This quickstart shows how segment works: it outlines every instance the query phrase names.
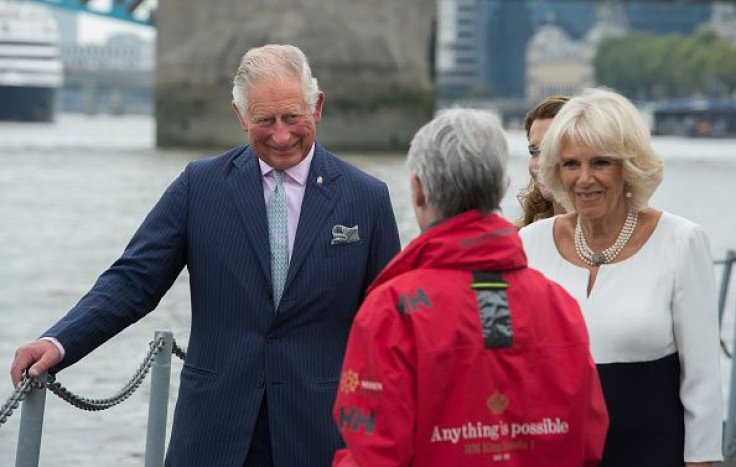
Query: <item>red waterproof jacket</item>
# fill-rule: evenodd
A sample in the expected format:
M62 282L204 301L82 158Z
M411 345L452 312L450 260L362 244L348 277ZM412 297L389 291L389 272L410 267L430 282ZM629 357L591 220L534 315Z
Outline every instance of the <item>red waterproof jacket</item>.
M597 465L602 453L608 420L595 365L590 357L587 331L577 302L556 284L528 266L516 228L498 215L472 211L447 220L425 232L400 253L376 279L354 321L349 340L333 416L348 447L335 455L334 466L562 466L567 467Z

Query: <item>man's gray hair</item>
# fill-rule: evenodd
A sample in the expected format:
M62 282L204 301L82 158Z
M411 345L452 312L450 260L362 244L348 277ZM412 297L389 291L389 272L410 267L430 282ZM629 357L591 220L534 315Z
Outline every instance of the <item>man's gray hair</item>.
M313 77L307 58L303 52L297 47L290 45L269 44L261 47L253 48L246 52L242 58L234 78L232 91L233 102L242 114L248 111L248 98L247 93L250 86L259 81L271 82L279 80L294 78L300 79L305 101L310 111L315 110L320 90L319 89L317 79Z
M509 154L506 136L497 118L488 112L469 109L453 109L445 111L421 128L413 138L408 154L408 165L410 172L422 182L423 192L428 204L440 218L446 219L476 208L487 213L498 209L506 189L506 177Z

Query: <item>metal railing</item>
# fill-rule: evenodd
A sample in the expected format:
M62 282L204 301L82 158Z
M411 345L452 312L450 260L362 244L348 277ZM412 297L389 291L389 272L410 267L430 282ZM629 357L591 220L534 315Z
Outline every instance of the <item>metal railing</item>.
M55 380L55 376L46 373L33 379L24 374L22 382L7 401L0 408L0 428L22 401L21 416L16 456L16 467L37 467L39 462L46 393L47 389L68 403L82 410L95 411L105 410L123 402L138 389L150 370L151 374L151 389L149 401L145 454L145 467L159 467L163 465L165 452L166 422L167 418L172 354L184 360L187 354L177 346L171 331L157 331L150 345L150 349L137 372L119 392L107 399L90 399L76 395Z
M723 452L725 460L734 460L736 457L736 358L733 358L733 352L727 348L721 337L721 346L726 356L731 357L731 373L727 414L724 424L723 439ZM731 276L733 266L736 261L736 251L732 250L728 250L725 259L714 263L723 266L719 295L718 307L719 311L719 322L722 330L723 325L723 319ZM734 328L734 338L733 342L736 343L736 325Z

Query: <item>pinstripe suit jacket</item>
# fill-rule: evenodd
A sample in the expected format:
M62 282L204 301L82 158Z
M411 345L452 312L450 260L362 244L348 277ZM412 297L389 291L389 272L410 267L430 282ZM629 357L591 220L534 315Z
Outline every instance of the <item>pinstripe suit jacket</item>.
M267 390L273 455L276 467L327 466L342 441L330 417L350 325L370 282L401 247L386 185L335 157L317 144L309 175L283 297L276 313L271 295L268 232L261 177L255 153L245 145L217 157L192 162L170 186L142 224L120 258L100 277L92 289L69 313L43 335L57 338L67 350L64 359L54 372L72 364L156 307L184 266L189 269L192 313L191 335L181 379L166 464L174 466L243 466L263 394ZM331 245L333 225L359 226L359 242Z

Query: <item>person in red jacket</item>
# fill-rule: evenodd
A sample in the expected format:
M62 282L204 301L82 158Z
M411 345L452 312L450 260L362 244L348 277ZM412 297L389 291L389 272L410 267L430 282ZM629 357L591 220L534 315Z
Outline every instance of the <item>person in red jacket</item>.
M507 185L508 146L503 131L494 116L480 111L457 109L445 112L419 130L412 141L408 157L413 206L422 234L388 264L375 280L352 325L333 415L348 448L336 452L333 466L562 466L567 467L597 465L602 453L608 419L595 365L590 355L586 328L577 302L558 285L529 267L516 228L497 213Z

